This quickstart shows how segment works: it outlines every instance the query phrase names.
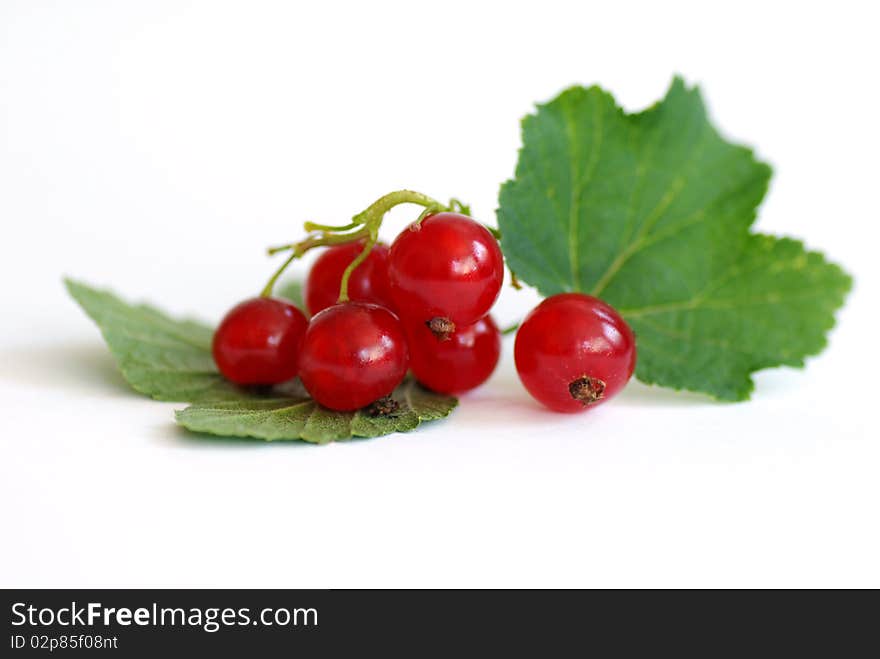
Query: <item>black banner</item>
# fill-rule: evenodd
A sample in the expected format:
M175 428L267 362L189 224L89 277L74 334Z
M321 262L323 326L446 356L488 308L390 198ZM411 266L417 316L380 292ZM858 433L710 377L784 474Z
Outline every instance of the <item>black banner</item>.
M482 651L494 656L504 648L541 656L567 656L600 650L605 654L694 650L712 654L721 650L790 652L794 646L807 645L813 652L825 648L837 657L859 647L876 621L876 602L857 602L850 594L713 592L519 591L109 590L9 590L1 592L7 634L0 647L0 655L12 657L41 654L56 656L95 655L130 657L222 652L224 656L338 656L342 651L416 657L440 651L454 656Z

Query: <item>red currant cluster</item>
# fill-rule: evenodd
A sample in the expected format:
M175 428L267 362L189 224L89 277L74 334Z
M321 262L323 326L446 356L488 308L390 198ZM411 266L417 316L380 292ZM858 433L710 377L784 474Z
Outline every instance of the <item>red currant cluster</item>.
M242 302L228 313L214 334L213 356L223 376L241 385L273 385L298 377L311 396L324 407L345 412L370 406L379 413L391 413L394 403L387 398L409 371L425 387L441 394L459 394L483 384L494 371L501 351L501 333L489 313L500 292L505 267L498 241L489 230L458 210L468 209L456 201L445 207L418 193L404 191L385 196L343 228L309 224L305 228L321 232L315 237L271 251L291 250L291 256L269 283L262 296ZM613 396L628 382L635 365L635 340L629 327L611 307L585 294L563 294L546 299L528 315L518 331L515 348L516 367L525 386L536 399L553 409L567 412L583 410ZM304 297L311 319L290 302L270 296L275 279L289 262L316 246L328 246L313 265L305 284ZM409 201L426 206L419 219L402 231L390 247L376 241L381 218L391 206Z

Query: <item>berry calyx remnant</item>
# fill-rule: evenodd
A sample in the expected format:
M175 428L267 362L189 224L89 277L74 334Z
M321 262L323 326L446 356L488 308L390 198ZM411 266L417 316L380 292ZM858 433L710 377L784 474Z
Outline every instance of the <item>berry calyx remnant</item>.
M435 338L439 341L448 341L456 330L455 323L444 317L434 317L424 323Z
M365 408L366 413L372 417L385 417L394 415L400 410L400 403L388 395L372 403Z
M606 386L602 380L586 376L573 380L569 385L569 392L572 398L579 401L585 405L589 405L597 402L602 399Z
M410 367L415 377L424 387L443 394L459 394L473 389L484 383L495 370L501 351L501 334L491 317L487 316L470 325L461 326L445 341L438 340L432 331L423 324L405 325L410 353Z

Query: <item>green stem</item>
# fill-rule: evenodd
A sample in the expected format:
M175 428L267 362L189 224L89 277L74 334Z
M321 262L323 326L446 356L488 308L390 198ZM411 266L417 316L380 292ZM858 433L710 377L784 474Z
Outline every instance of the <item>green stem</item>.
M276 283L279 277L290 264L294 260L298 257L297 251L293 251L289 257L285 261L275 272L269 280L260 294L261 297L271 297Z
M310 236L301 242L269 247L266 252L271 256L278 253L292 250L296 251L301 256L311 249L316 247L342 244L356 241L368 236L369 232L364 228L357 231L345 234L322 233L315 236Z
M361 225L357 222L352 222L346 225L340 226L326 225L309 222L304 222L304 229L308 232L316 231L335 232L343 232L352 230Z
M430 215L437 213L435 210L429 207L424 209L417 218L413 224L419 225L426 218Z
M365 261L378 239L379 230L384 217L393 207L405 203L410 203L423 206L425 209L416 221L420 222L428 214L448 209L448 207L428 196L412 190L399 190L385 195L377 200L366 209L354 217L352 224L356 226L362 225L369 233L369 237L366 242L362 251L348 266L343 274L340 285L339 303L349 301L348 290L348 285L351 275L358 266Z
M465 204L456 198L452 198L449 203L449 209L455 212L458 212L467 216L471 216L471 210L469 205Z
M270 296L279 277L292 262L313 247L343 244L366 238L364 248L358 256L346 269L341 280L339 302L348 301L348 283L352 273L367 257L378 239L379 229L386 213L398 204L409 203L423 206L425 210L419 217L418 222L429 214L449 210L453 208L468 209L462 202L453 199L448 207L429 196L411 190L400 190L384 195L360 213L354 216L348 225L336 226L306 222L304 226L307 232L320 232L298 243L294 243L268 248L269 255L289 251L293 252L273 275L261 293L265 297Z
M516 332L520 326L520 323L515 323L501 330L501 334L506 336L507 335L512 334Z
M516 274L508 264L508 269L510 276L510 285L516 290L522 290L522 285L517 278Z
M351 275L358 266L365 261L371 251L377 240L377 235L371 235L367 240L359 255L349 264L343 273L340 284L340 290L338 302L341 303L349 301L348 290L348 285Z
M280 276L293 261L301 257L310 250L317 247L342 244L370 237L370 233L365 227L358 231L346 234L338 234L326 233L310 236L301 242L269 248L268 253L272 255L284 251L291 251L290 255L274 273L260 294L263 297L270 297L277 281Z
M378 229L385 214L395 206L405 203L411 203L422 206L435 212L448 209L442 203L424 194L410 190L399 190L387 194L380 198L363 211L353 218L353 223L361 224Z
M267 248L267 255L271 256L284 251L288 251L294 249L296 246L295 242L290 244L288 244Z

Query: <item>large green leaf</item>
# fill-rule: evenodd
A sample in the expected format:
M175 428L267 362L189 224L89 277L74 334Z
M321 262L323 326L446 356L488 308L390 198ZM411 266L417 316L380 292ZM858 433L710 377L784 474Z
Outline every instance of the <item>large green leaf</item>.
M747 399L753 388L751 373L760 369L782 365L801 367L806 356L818 353L826 344L825 334L834 324L833 313L842 303L850 284L850 278L816 252L807 252L800 242L758 234L749 236L740 257L728 270L709 281L696 293L681 301L620 309L636 333L639 353L637 376L645 382L706 392L724 400Z
M523 144L514 179L502 185L498 215L504 253L519 278L546 295L574 291L598 295L620 309L637 332L639 355L637 377L649 383L704 392L725 400L747 399L752 387L751 372L775 365L802 365L804 357L818 352L851 283L844 271L793 241L748 233L772 172L746 148L725 142L709 122L698 90L676 78L664 100L642 113L626 115L601 88L571 88L523 120Z

